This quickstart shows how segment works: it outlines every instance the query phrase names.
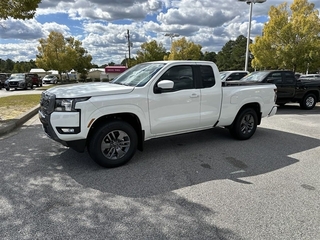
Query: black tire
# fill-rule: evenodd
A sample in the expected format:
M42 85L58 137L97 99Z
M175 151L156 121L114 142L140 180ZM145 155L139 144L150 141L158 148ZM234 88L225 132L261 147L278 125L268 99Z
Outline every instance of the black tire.
M88 151L92 159L98 164L103 167L111 168L120 166L128 162L133 156L136 151L137 147L138 139L137 134L134 128L129 124L125 122L121 121L112 121L96 129L89 141Z
M314 94L310 93L308 94L306 94L300 103L300 107L303 109L308 110L310 110L314 108L316 104L316 96Z
M230 132L233 137L239 140L246 140L252 137L256 130L257 126L258 119L257 114L252 108L245 108L247 109L242 109L238 114L232 125L229 129Z
M10 89L11 88L6 88L6 91L9 91Z
M33 87L33 84L31 84L30 88L32 91Z

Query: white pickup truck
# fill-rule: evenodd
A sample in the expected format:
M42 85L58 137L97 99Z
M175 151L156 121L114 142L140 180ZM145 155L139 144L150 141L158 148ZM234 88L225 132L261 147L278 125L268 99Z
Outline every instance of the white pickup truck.
M74 149L79 152L83 152L87 148L90 155L95 162L104 167L116 167L126 163L132 158L137 149L142 151L144 141L155 138L191 132L218 127L226 127L236 139L244 140L250 138L255 132L263 117L272 116L276 113L276 86L272 84L260 84L228 86L226 82L222 84L217 66L213 62L201 61L159 61L139 64L129 69L110 82L89 83L60 86L48 89L41 94L39 117L43 125L44 130L50 138Z

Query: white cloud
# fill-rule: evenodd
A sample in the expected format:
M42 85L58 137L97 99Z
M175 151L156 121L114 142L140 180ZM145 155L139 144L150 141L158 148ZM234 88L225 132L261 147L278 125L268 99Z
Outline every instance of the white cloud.
M154 40L163 43L166 50L170 49L170 38L164 36L165 33L175 33L203 46L202 51L220 51L227 41L235 39L240 35L247 35L249 12L249 5L233 0L114 0L42 0L35 19L26 21L15 20L9 19L0 23L6 27L1 29L0 48L0 55L2 59L9 58L15 61L28 61L36 57L39 38L47 37L50 31L58 31L67 36L73 36L80 40L88 51L93 57L93 63L100 65L110 62L120 63L128 52L126 34L129 29L132 43L131 56L135 54L143 42ZM263 26L261 19L267 19L268 11L271 5L280 5L284 0L268 0L262 4L253 4L253 16L251 32L251 38L261 33ZM313 1L319 9L320 3ZM288 5L292 4L293 0L289 0ZM61 20L64 16L66 21Z

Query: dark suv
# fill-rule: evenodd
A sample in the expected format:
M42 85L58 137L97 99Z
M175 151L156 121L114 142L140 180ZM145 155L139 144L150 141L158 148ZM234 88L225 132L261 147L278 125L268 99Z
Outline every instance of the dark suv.
M4 87L4 85L5 81L9 78L11 74L5 73L0 73L0 89Z
M32 84L38 86L36 87L42 86L42 82L39 76L37 75L39 74L30 73L26 74L32 79Z
M18 89L18 88L27 90L26 89L28 88L33 89L33 85L31 77L24 73L17 73L13 74L6 80L4 84L4 88L8 91L10 90L10 88Z

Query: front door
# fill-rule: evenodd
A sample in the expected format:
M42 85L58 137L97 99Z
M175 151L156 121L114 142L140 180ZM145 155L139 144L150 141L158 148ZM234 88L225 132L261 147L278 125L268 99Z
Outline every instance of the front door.
M195 89L195 76L192 65L180 65L178 66L174 66L169 69L162 75L158 81L163 80L170 80L174 82L174 86L172 90L166 92L156 93L153 88L150 89L148 99L149 97L149 113L151 133L157 135L164 135L179 131L183 132L193 129L199 128L200 118L200 89Z

